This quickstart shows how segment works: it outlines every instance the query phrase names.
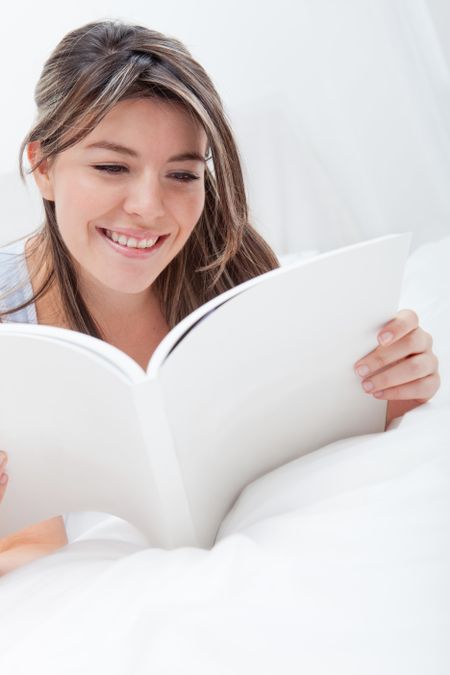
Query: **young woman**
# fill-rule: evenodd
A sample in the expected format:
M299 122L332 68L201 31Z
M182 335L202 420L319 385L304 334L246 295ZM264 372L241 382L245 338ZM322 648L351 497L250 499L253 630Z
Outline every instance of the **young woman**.
M48 58L36 88L37 120L20 148L20 175L24 179L22 160L25 149L44 204L45 220L33 235L6 246L0 254L1 321L27 321L71 328L100 338L120 348L145 368L158 343L176 323L207 300L235 285L280 265L275 254L250 224L239 154L219 96L208 76L179 41L147 28L112 20L90 23L66 35ZM358 362L364 386L375 396L389 400L387 422L431 398L439 387L438 362L432 351L432 337L419 327L416 313L403 309L385 328L392 338ZM68 541L62 517L56 517L0 540L0 574L64 545ZM5 492L7 483L6 460L0 467L0 502Z

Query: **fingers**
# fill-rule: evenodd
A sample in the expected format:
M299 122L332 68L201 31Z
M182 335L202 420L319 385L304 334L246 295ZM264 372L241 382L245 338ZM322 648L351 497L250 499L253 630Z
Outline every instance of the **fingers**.
M438 370L439 364L438 359L432 350L433 341L432 336L420 327L418 316L414 311L405 309L399 311L394 319L383 326L378 335L379 346L356 363L354 367L356 373L362 378L361 385L364 390L375 397L390 400L407 400L419 402L425 402L435 394L441 384ZM387 341L383 339L387 334L391 335Z
M419 327L411 331L388 346L380 346L368 354L362 359L356 363L354 367L356 372L363 377L369 377L374 373L409 356L426 352L431 354L432 336ZM358 370L365 366L367 369Z
M7 455L4 451L0 451L0 502L3 497L4 493L6 489L6 485L8 480L8 476L5 471L7 463Z
M427 402L431 398L435 395L440 386L440 377L437 372L424 378L417 380L398 386L391 387L386 389L377 391L373 394L375 398L381 398L384 400L395 400L404 401L413 400L420 404Z
M379 391L385 391L386 389L395 388L396 392L391 392L394 398L398 398L397 393L408 394L407 398L426 398L430 385L429 381L421 382L425 378L436 375L437 361L437 357L432 353L427 352L411 356L392 366L388 369L369 376L365 379L361 383L364 390L372 394ZM402 386L407 384L412 385L407 387Z
M417 314L413 310L407 309L403 309L398 312L394 319L385 324L378 335L379 342L383 345L393 342L403 337L415 329L419 327L419 319ZM386 339L384 339L384 336L391 336Z

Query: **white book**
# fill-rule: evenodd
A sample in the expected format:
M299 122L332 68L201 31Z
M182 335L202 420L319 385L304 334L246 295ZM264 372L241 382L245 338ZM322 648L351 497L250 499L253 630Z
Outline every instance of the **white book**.
M177 324L158 345L144 371L132 358L106 342L78 332L52 326L15 323L0 323L0 448L8 452L8 486L0 508L0 537L60 514L82 511L108 513L125 519L145 533L151 545L170 549L181 546L212 547L220 524L245 486L277 467L325 445L347 437L384 431L387 403L365 393L353 368L355 362L378 346L376 334L397 313L405 265L412 233L381 237L296 261L251 279L210 300Z

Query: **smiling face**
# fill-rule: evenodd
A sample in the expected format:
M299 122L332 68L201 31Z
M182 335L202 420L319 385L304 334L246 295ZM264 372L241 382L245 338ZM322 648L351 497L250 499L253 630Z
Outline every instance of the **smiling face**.
M183 247L201 216L205 199L204 178L207 143L206 133L179 104L156 99L138 99L120 101L83 140L57 155L49 165L44 162L33 174L43 197L54 202L58 226L63 240L75 260L82 289L113 295L135 294L135 300L147 293L152 283ZM28 158L33 161L39 147L37 142L28 145ZM112 144L128 149L120 152L108 146Z

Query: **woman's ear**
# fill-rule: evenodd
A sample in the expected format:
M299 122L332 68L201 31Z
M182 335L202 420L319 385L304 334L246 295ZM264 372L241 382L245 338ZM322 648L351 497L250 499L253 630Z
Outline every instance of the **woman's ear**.
M49 170L49 160L45 159L35 170L32 174L43 198L49 201L54 201L54 198L52 181ZM32 167L37 163L42 156L40 144L40 141L33 141L27 144L27 154L30 165Z

